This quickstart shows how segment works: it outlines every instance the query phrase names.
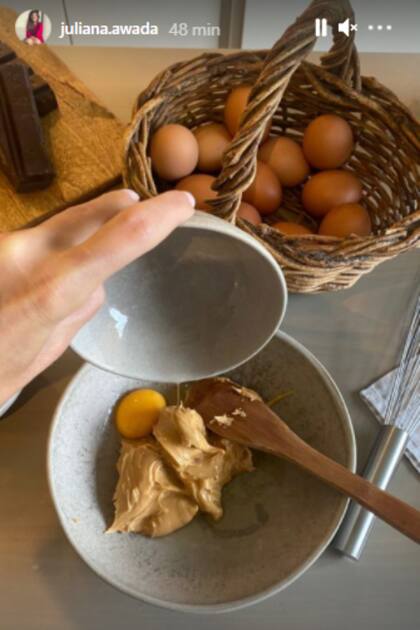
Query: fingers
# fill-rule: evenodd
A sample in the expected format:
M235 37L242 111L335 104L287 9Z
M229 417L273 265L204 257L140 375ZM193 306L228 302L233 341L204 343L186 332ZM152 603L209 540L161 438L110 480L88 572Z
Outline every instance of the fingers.
M67 317L59 323L55 330L56 336L62 336L63 331L71 331L70 341L74 335L87 321L91 319L102 306L106 298L106 294L103 285L99 285L88 298L84 304L77 310L73 312Z
M0 382L0 399L5 398L28 383L56 360L67 348L78 331L89 319L93 317L102 304L105 296L104 289L100 285L79 310L71 314L65 319L57 324L57 326L48 332L43 330L44 337L35 355L31 354L31 359L22 363L27 367L23 370L20 368L10 375L8 382L12 388L4 396ZM31 348L33 351L33 330L31 332ZM19 352L19 359L22 360L22 356ZM21 338L28 338L26 334ZM9 353L9 358L13 355Z
M68 249L82 242L91 236L105 223L124 209L133 205L138 199L138 194L130 190L118 190L103 195L86 203L72 207L51 218L38 226L21 230L11 234L0 234L0 267L4 264L16 271L33 274L36 264L43 261L50 252ZM9 272L12 282L16 281ZM6 277L3 282L8 282Z
M89 277L93 282L102 283L110 276L160 243L179 225L183 223L193 215L195 202L191 194L181 191L170 191L152 199L137 204L121 212L108 222L90 238L68 252L68 259L72 265L77 265L83 278Z
M194 212L192 195L181 191L171 191L155 198L132 206L122 211L106 223L92 236L77 246L56 254L54 260L45 262L38 284L34 285L31 294L32 310L47 327L54 326L73 312L81 308L93 291L114 273L154 247L170 234L174 228L189 218Z
M63 320L59 322L52 331L36 359L36 364L40 371L49 365L61 355L66 349L75 335L83 326L88 321L93 317L101 307L105 299L105 292L103 286L99 286L88 298L81 308L71 314Z
M65 249L78 244L90 237L105 223L121 211L135 204L139 199L138 194L131 190L125 189L110 192L90 201L67 209L34 228L33 232L43 238L43 244L47 243L51 249Z

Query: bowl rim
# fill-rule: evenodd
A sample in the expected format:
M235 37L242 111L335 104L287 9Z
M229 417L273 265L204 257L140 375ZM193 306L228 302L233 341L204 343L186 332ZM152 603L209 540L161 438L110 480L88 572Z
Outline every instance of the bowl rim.
M288 292L285 278L282 269L273 256L259 241L236 226L220 218L197 209L193 216L174 230L195 229L206 230L227 236L240 241L251 248L269 263L277 278L282 298L282 303L274 323L267 337L253 352L243 359L222 370L226 372L238 368L258 354L272 339L283 322L288 303ZM70 344L71 349L85 361L103 370L122 376L135 379L141 379L141 376L131 371L125 372L115 368L108 362L100 362L89 356L89 352L85 352L78 347L76 334ZM208 377L217 376L220 372L208 373ZM159 381L155 378L149 380Z
M5 415L15 402L18 398L23 390L21 388L17 391L9 398L2 404L0 406L0 418L4 415Z
M343 500L341 509L337 509L337 514L320 546L310 555L308 559L285 580L261 591L243 598L224 603L212 604L185 604L167 601L150 595L140 593L119 583L110 576L101 573L91 560L77 547L67 526L55 492L52 457L54 434L68 396L78 385L84 374L96 366L85 362L78 370L66 387L60 398L52 419L47 442L47 455L46 459L47 475L49 489L56 513L67 539L76 552L94 573L104 581L122 592L140 601L163 608L185 613L212 614L236 611L261 602L283 591L305 573L323 553L332 541L345 515L350 499ZM349 461L346 467L352 472L356 472L357 450L354 429L349 411L342 395L331 375L323 365L305 346L283 331L277 331L275 336L289 344L304 355L319 373L332 396L341 408L341 420L348 443L349 453Z

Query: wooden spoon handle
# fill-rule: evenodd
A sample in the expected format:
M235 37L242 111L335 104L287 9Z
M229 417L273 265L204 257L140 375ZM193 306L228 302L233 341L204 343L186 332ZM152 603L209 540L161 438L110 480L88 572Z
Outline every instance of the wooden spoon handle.
M370 482L358 475L351 472L343 466L332 460L310 446L290 430L282 431L282 437L272 442L270 448L263 449L285 458L313 474L341 492L349 496L380 518L416 542L420 544L420 512L406 503L380 489Z
M298 465L341 492L352 498L364 507L418 543L420 543L420 512L402 501L383 491L367 480L351 472L343 466L314 449L293 432L253 391L224 379L208 379L190 386L187 403L201 414L209 429L224 437L253 448L259 449L284 458Z

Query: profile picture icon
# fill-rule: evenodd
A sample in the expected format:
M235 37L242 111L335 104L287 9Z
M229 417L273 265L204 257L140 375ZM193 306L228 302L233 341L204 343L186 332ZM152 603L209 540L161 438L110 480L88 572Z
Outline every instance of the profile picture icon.
M15 25L16 34L19 39L32 46L42 44L47 40L51 33L51 20L44 12L38 9L30 9L20 14L17 19Z

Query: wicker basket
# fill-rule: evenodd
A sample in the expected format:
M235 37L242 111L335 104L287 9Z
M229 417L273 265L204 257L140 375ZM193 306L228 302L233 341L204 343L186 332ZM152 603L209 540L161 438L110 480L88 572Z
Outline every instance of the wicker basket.
M146 199L168 188L168 184L157 179L152 172L147 146L151 135L163 124L177 122L192 128L209 121L222 121L225 100L233 87L245 83L253 85L250 101L242 119L241 127L224 155L222 170L214 185L219 194L211 203L214 214L237 224L264 244L283 268L290 291L299 292L333 291L348 287L378 264L420 244L419 169L418 159L420 144L419 124L395 95L374 79L360 76L358 57L351 32L349 37L338 32L337 24L348 18L354 22L354 14L347 0L315 0L284 34L271 51L241 52L229 55L205 54L189 61L173 65L160 74L136 100L132 121L125 136L124 181ZM347 119L354 132L356 145L347 167L356 172L363 185L364 193L363 203L370 213L374 230L372 236L339 238L314 235L309 237L283 236L267 224L256 227L235 217L242 193L254 178L257 150L267 121L273 116L271 135L286 135L299 140L307 124L317 115L328 112L337 113ZM320 67L304 60L315 44L314 17L326 17L333 30L334 41L331 51L323 56ZM284 190L284 201L276 219L293 216L301 221L305 214L300 201L301 189Z

